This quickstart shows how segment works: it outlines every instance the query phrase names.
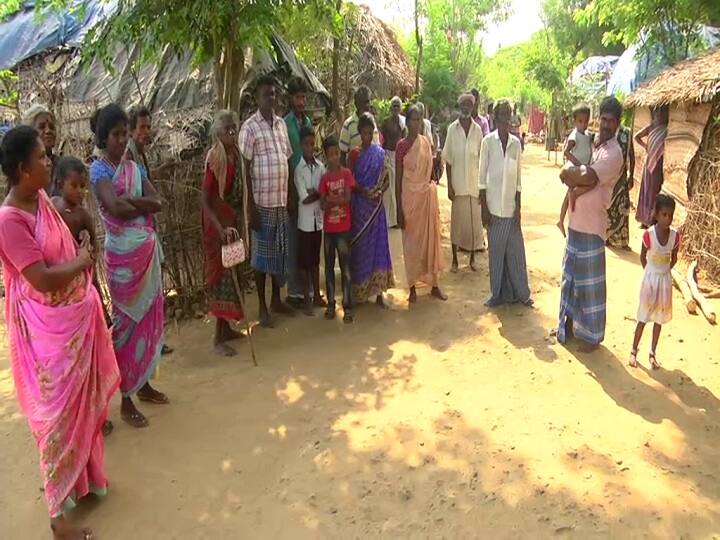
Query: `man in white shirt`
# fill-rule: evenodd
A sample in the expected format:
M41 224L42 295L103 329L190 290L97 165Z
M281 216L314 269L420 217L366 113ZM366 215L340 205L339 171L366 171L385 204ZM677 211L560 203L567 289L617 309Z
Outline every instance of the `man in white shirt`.
M512 108L508 100L499 100L495 107L495 124L497 128L483 139L480 161L480 195L483 223L488 229L490 283L492 296L485 304L490 307L508 303L522 303L528 306L533 305L528 284L524 243L521 228L521 159L522 151L520 139L509 133Z
M446 163L448 187L448 197L452 201L451 222L451 239L453 259L451 269L453 273L458 271L457 248L470 253L470 269L476 272L475 259L475 252L484 250L484 242L479 199L479 176L480 154L483 138L482 128L473 120L472 115L475 99L471 93L460 95L458 102L460 117L449 126L442 155Z

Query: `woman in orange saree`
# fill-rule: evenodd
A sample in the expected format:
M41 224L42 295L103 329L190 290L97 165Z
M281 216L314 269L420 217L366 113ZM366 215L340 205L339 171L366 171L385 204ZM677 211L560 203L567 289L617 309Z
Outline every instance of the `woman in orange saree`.
M398 224L403 231L403 251L408 284L410 289L409 302L414 303L417 299L416 286L420 284L432 287L431 295L443 301L448 299L440 288L439 278L443 268L440 226L439 205L436 185L431 179L433 161L432 146L428 138L420 134L422 127L422 116L418 108L413 105L406 113L408 136L397 143L396 152L398 219Z
M71 526L63 514L75 506L75 502L89 493L103 495L107 488L104 466L104 446L101 429L107 415L109 401L119 386L120 378L110 335L106 325L101 301L92 281L93 262L88 239L79 246L44 190L49 182L50 162L36 130L25 125L8 132L3 140L0 155L3 169L11 190L0 208L0 249L6 293L5 316L9 336L11 367L20 408L26 416L40 454L40 467L55 540L76 540L92 538L92 531Z

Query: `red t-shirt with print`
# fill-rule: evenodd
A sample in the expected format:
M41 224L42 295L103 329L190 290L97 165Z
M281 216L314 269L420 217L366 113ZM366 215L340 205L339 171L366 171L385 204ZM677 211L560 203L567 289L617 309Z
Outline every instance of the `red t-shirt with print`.
M356 182L350 170L344 167L337 171L328 171L321 178L318 191L323 197L343 197L355 187ZM330 233L339 233L351 231L351 210L349 202L334 206L326 206L324 210L324 231Z

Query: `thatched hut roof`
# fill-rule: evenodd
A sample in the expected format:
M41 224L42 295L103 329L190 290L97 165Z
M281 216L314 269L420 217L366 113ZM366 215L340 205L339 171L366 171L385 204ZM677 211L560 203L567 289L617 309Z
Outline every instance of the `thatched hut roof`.
M373 87L378 86L384 86L385 93L409 96L414 93L415 85L415 76L414 69L408 56L398 41L394 31L380 19L373 15L369 8L365 6L357 6L356 24L359 31L357 36L363 50L362 55L365 62L365 80L357 82Z
M720 93L720 46L693 58L678 63L664 70L654 79L642 85L638 89L628 96L625 101L626 107L651 107L683 102L694 103L706 103L711 101L716 94Z

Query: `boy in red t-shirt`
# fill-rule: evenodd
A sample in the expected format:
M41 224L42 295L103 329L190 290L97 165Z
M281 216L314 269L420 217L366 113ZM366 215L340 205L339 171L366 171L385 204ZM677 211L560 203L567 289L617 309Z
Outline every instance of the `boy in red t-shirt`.
M335 255L337 251L341 272L341 281L343 293L344 323L353 323L351 288L350 246L351 238L351 192L357 184L350 170L341 166L340 162L341 154L337 139L330 135L323 143L323 149L326 157L327 171L321 178L318 190L321 197L321 205L324 211L324 247L326 290L328 305L324 318L332 320L335 316Z

